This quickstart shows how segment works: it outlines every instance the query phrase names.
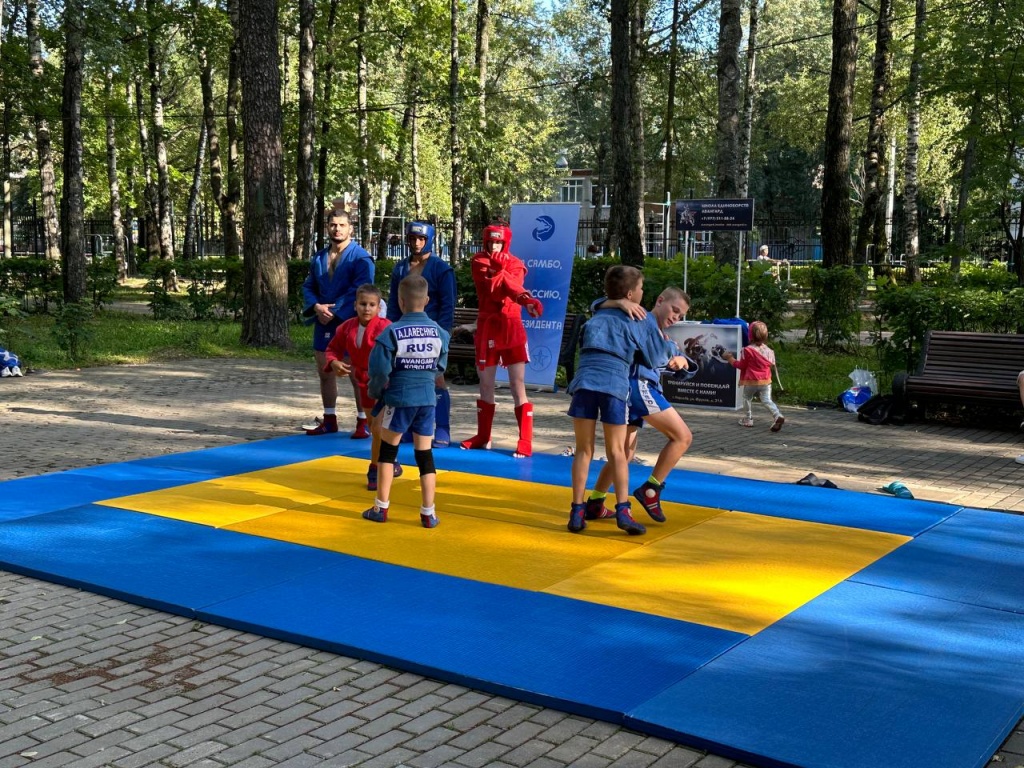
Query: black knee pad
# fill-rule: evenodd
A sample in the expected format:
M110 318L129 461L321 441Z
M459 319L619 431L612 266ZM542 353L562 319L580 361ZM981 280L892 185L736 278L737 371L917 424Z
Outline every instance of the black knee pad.
M385 442L381 442L378 454L378 462L385 463L395 463L397 459L399 450L399 446L390 444Z
M436 473L432 449L425 450L414 450L414 457L421 476L427 474Z

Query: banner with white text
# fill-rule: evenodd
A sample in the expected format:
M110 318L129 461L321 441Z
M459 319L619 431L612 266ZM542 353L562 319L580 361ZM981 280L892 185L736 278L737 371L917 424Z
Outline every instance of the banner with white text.
M511 206L512 253L524 262L527 269L525 288L541 301L544 309L542 317L533 319L523 312L523 319L527 334L530 360L526 367L526 382L528 386L554 389L575 253L580 209L577 203L520 203ZM507 371L499 367L497 380L507 384Z

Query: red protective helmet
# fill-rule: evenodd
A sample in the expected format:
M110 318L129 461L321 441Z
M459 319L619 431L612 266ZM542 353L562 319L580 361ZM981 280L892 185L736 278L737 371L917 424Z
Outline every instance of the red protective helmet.
M491 224L484 228L482 237L484 250L489 250L489 245L495 241L501 241L503 245L502 251L509 251L511 243L512 235L510 228L502 224Z

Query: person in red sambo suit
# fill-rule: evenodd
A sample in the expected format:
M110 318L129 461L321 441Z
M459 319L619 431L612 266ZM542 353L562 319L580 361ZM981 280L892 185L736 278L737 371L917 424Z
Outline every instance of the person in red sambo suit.
M514 456L518 459L532 455L533 409L527 398L525 383L525 367L529 359L526 333L522 320L522 307L532 317L540 317L543 311L542 303L523 287L523 282L527 271L522 261L509 252L512 232L503 222L488 225L483 231L483 250L474 255L470 265L479 301L479 311L475 336L476 362L479 373L480 397L477 401L477 435L460 443L463 449L489 449L491 445L491 431L495 410L495 383L498 364L507 368L509 383L519 427L519 438Z

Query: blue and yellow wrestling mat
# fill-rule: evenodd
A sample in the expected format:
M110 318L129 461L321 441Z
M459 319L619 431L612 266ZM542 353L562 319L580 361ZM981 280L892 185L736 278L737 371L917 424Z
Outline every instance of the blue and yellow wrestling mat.
M570 459L543 455L520 461L500 452L437 450L439 528L420 528L418 474L412 465L395 484L390 522L380 526L360 519L374 496L365 490L367 441L297 436L5 482L0 511L0 567L207 621L371 660L530 702L596 717L759 765L856 768L983 767L1024 712L1024 517L920 501L675 471L663 495L668 524L649 523L647 536L628 537L610 520L592 521L580 536L566 532ZM641 483L647 471L635 468L632 485Z

